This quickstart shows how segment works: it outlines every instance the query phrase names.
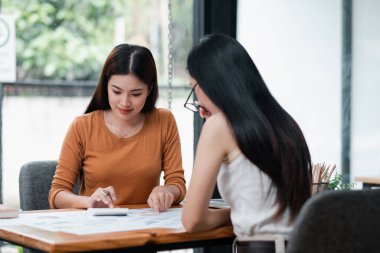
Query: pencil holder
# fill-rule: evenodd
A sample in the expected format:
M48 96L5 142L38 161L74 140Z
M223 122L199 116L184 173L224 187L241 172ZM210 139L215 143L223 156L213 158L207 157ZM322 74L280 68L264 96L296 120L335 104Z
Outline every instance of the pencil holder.
M317 193L326 191L328 188L329 183L327 182L322 182L318 183L313 183L312 186L312 195L316 194Z

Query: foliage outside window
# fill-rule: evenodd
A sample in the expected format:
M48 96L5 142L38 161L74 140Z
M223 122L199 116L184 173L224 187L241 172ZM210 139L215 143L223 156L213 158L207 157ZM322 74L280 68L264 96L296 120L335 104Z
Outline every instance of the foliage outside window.
M154 55L157 64L159 79L159 83L166 83L167 75L167 61L168 4L168 0L116 0L112 1L104 0L67 0L63 1L53 0L32 0L26 1L2 0L2 14L15 15L16 25L17 76L18 80L46 79L65 80L97 80L100 74L101 68L106 56L117 43L129 43L143 45L149 48ZM172 24L174 73L174 77L182 83L185 78L185 58L192 44L192 0L172 0Z

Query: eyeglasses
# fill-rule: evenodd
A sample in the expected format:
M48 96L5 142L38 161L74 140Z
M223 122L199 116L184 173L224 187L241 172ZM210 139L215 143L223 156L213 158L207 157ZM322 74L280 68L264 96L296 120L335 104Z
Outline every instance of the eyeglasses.
M184 107L194 112L198 112L200 107L205 109L204 107L200 105L198 101L190 102L189 101L190 98L194 92L195 89L198 84L197 82L192 89L184 104Z

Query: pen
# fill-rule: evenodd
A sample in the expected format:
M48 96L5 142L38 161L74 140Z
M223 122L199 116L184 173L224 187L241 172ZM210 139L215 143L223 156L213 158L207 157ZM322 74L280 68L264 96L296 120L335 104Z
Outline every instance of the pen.
M127 216L127 214L125 213L114 213L116 214L108 213L104 213L102 214L94 214L94 216Z

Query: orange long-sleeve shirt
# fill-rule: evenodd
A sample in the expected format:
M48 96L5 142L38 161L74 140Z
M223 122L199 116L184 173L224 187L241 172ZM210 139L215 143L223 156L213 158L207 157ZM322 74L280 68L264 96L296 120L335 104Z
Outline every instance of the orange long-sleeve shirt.
M146 115L144 126L137 135L123 139L113 134L106 126L103 116L103 111L97 111L79 116L72 123L65 137L49 196L49 201L51 208L55 208L54 199L57 193L61 191L72 191L81 169L83 173L80 195L89 196L99 187L113 186L118 197L114 205L136 204L147 203L147 199L153 188L159 184L160 175L163 170L165 185L176 185L182 194L174 201L177 203L183 200L186 190L184 175L182 164L180 140L177 127L174 117L168 109L155 109Z

